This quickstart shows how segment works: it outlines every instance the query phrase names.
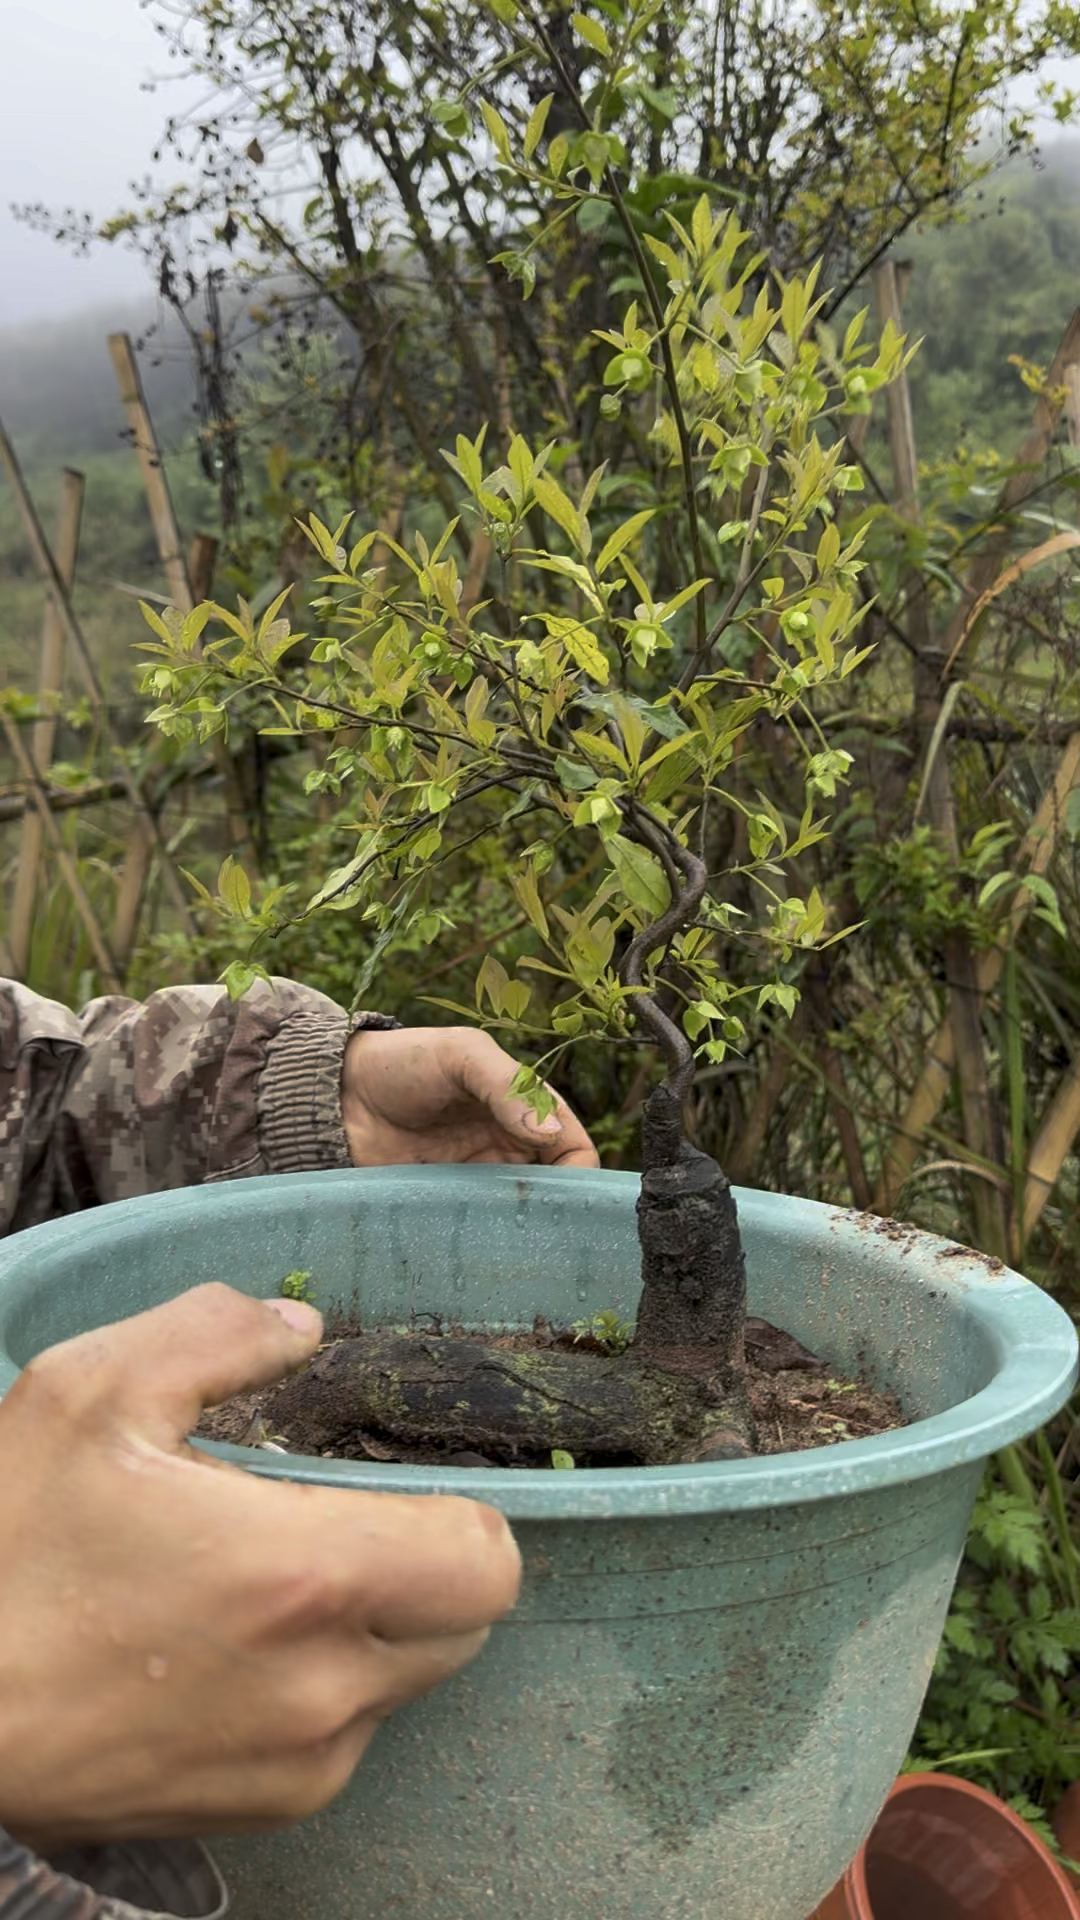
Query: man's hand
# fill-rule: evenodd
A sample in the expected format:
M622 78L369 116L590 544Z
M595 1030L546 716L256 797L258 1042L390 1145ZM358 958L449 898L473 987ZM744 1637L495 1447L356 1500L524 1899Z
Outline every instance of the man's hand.
M384 1715L462 1668L516 1598L520 1560L505 1521L490 1508L462 1499L362 1493L265 1481L215 1461L184 1441L203 1406L277 1379L303 1362L317 1346L322 1321L311 1308L292 1302L262 1303L212 1284L151 1312L53 1348L29 1366L0 1406L0 1825L40 1852L68 1842L143 1835L206 1834L287 1823L323 1805L343 1787Z
M596 1167L599 1158L582 1126L565 1103L559 1099L557 1113L541 1123L523 1100L509 1093L518 1065L488 1034L465 1027L357 1032L347 1044L342 1077L342 1113L352 1158L359 1167L400 1164L540 1161L552 1165Z

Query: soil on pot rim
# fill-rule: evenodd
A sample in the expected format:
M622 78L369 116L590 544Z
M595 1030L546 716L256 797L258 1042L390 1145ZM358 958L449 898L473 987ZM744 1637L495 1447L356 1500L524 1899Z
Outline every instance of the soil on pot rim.
M753 1318L746 1325L747 1383L759 1455L775 1455L829 1446L906 1426L907 1419L895 1394L841 1374L803 1348L791 1335ZM436 1433L421 1442L410 1442L353 1424L334 1405L334 1388L329 1379L317 1417L309 1417L291 1407L286 1415L278 1403L283 1391L281 1385L237 1396L203 1414L194 1433L200 1438L286 1453L426 1466L549 1468L556 1466L631 1466L639 1463L631 1456L565 1457L556 1463L551 1454L524 1454L493 1445L490 1454L441 1444ZM572 1352L610 1354L605 1342L570 1328L553 1328L541 1319L532 1332L484 1336L486 1344L510 1353L556 1347ZM314 1364L360 1332L358 1321L340 1317L332 1323ZM424 1322L424 1340L463 1336L464 1329ZM333 1445L326 1446L328 1431L333 1431Z

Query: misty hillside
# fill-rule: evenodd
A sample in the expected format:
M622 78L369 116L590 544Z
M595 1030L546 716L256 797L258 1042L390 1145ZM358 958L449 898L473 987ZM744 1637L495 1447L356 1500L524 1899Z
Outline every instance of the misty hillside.
M959 436L986 445L997 436L1003 444L1025 416L1025 390L1008 356L1047 362L1073 308L1080 303L1080 142L1061 140L1048 147L1036 163L1025 157L994 176L966 202L963 215L942 228L912 231L899 250L915 263L906 316L913 334L924 340L911 374L921 450L938 458ZM107 333L124 329L143 345L138 359L160 439L171 450L188 440L197 425L197 402L188 346L178 324L149 292L145 301L90 309L54 323L0 330L0 415L24 459L77 460L87 454L115 451L122 443L124 425L106 345Z
M175 321L163 322L157 302L149 298L136 304L93 308L60 320L0 330L0 416L23 459L53 458L65 462L92 452L109 453L119 446L125 425L106 343L108 332L125 331L142 347L138 362L160 438L171 445L190 435L196 423L196 398L186 343Z
M0 417L14 443L45 525L51 526L64 463L85 471L87 484L77 599L103 665L131 661L131 644L145 633L134 601L117 590L117 581L154 593L165 587L137 464L130 448L106 341L109 331L126 330L140 346L139 361L185 543L198 531L215 532L218 516L215 489L200 469L195 442L199 410L188 345L180 327L149 292L145 301L90 309L54 323L0 330ZM964 215L941 228L911 231L897 252L914 265L904 316L912 337L923 340L910 374L919 456L927 464L949 458L957 448L995 449L1006 459L1020 446L1034 403L1010 357L1046 366L1080 297L1080 142L1062 140L1039 158L1016 161L969 198ZM0 674L29 685L34 676L43 597L11 494L0 479ZM880 414L872 425L871 454L887 461ZM859 288L850 307L869 302L869 291Z
M146 630L131 588L154 596L166 589L155 534L107 347L108 332L127 331L139 347L138 362L158 436L166 456L168 477L183 538L216 528L216 493L201 472L194 441L197 419L195 384L179 327L159 328L155 301L146 302L90 309L55 323L0 330L0 414L47 534L54 527L63 466L76 467L86 479L75 602L89 645L107 682L116 679L121 711L134 713L129 668ZM28 689L36 684L44 594L13 495L0 476L0 680Z

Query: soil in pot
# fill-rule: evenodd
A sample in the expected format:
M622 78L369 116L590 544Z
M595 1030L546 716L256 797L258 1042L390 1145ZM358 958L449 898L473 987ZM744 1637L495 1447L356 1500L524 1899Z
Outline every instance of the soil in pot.
M201 1438L316 1456L424 1465L526 1468L631 1466L650 1463L632 1443L639 1409L636 1393L625 1408L619 1391L628 1357L618 1351L630 1329L597 1332L537 1322L532 1332L485 1336L485 1365L493 1378L491 1416L483 1431L474 1429L479 1394L474 1339L467 1330L430 1321L407 1330L363 1330L356 1314L332 1321L320 1353L300 1375L280 1385L237 1397L205 1413L195 1431ZM908 1424L896 1395L838 1373L787 1333L761 1320L749 1319L745 1331L745 1376L757 1454L791 1453L885 1432ZM593 1432L584 1435L576 1407L567 1407L560 1431L558 1409L552 1410L553 1426L537 1416L544 1444L500 1429L500 1389L508 1382L518 1397L523 1386L536 1398L543 1390L543 1355L576 1356L582 1396L593 1415ZM367 1387L382 1359L387 1373L409 1373L427 1386L404 1433L398 1421L383 1421ZM711 1452L698 1435L669 1454L677 1462L729 1457L714 1431ZM465 1424L454 1396L467 1375L472 1410ZM686 1387L695 1387L694 1356L687 1356ZM566 1396L566 1368L560 1364L559 1393ZM666 1384L676 1378L669 1359Z

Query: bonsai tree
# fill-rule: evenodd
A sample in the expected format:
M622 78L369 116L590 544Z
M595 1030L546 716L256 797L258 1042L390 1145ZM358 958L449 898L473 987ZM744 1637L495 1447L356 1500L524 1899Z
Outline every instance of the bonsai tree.
M513 890L532 935L512 971L490 952L476 973L476 1010L438 1001L541 1053L518 1084L543 1113L553 1056L587 1035L618 1045L647 1036L664 1070L644 1109L641 1200L642 1296L633 1343L617 1368L604 1353L535 1352L511 1377L480 1348L448 1339L417 1349L393 1335L367 1336L352 1357L362 1418L390 1433L439 1433L461 1448L494 1431L512 1448L658 1460L746 1452L753 1440L742 1376L745 1279L734 1204L723 1172L686 1140L682 1114L698 1061L717 1062L742 1038L745 997L792 1012L796 955L840 936L821 897L791 891L788 867L828 829L820 810L844 780L850 756L831 747L816 708L862 661L858 577L867 516L842 532L840 508L860 483L844 425L904 363L904 342L889 328L872 348L857 316L841 339L821 323L816 275L786 280L769 271L733 212L700 199L685 223L668 213L665 238L642 232L623 202L601 96L590 114L553 46L560 87L577 103L582 130L544 140L550 97L534 107L516 160L504 120L485 103L484 125L500 159L547 195L554 225L602 197L622 221L635 276L621 326L592 340L605 418L629 412L648 464L634 476L635 510L620 514L624 475L575 475L574 449L483 429L445 453L474 539L492 547L490 598L467 596L448 523L435 543L311 519L304 529L324 568L317 634L291 631L282 593L262 617L207 603L186 618L143 609L156 637L144 686L158 701L149 721L180 738L226 730L235 711L313 750L307 790L339 796L352 815L353 850L302 903L272 888L256 899L240 866L226 859L213 907L242 925L248 952L226 971L230 990L241 993L261 970L261 943L290 917L350 912L369 943L367 981L385 952L453 932L449 893L465 849L484 849L486 888ZM746 791L739 763L758 717L790 722L806 795L800 818L788 818L766 791ZM726 976L715 943L741 925L756 957L753 986ZM649 584L660 547L691 558L681 590L659 599ZM609 60L632 59L632 24L615 52L598 24L574 16L580 45ZM548 233L504 256L528 294ZM738 857L719 862L717 822L736 813ZM734 886L753 889L757 912L735 909Z

